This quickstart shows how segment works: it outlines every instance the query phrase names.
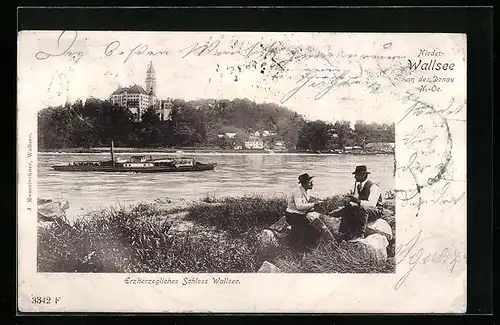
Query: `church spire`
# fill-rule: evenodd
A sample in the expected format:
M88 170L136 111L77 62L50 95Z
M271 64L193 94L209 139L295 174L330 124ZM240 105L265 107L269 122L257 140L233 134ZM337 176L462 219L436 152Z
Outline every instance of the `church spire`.
M156 95L156 77L155 70L153 66L152 61L150 61L146 74L146 93Z
M156 108L158 102L156 96L156 76L154 68L152 62L150 61L146 74L146 92L149 96L149 107L153 107Z

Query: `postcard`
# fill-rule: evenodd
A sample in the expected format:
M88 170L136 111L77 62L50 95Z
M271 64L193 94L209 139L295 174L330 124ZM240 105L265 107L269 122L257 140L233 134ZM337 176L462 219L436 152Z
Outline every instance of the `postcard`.
M370 313L465 313L467 305L466 156L466 34L285 32L176 32L48 30L24 30L18 33L17 237L18 241L18 307L21 312L143 312Z

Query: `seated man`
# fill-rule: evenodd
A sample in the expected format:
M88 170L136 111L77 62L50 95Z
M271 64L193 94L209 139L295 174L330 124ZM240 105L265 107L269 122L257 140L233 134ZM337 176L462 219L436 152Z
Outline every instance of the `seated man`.
M343 235L343 239L350 240L354 240L360 238L364 238L367 223L372 222L380 218L383 214L381 193L379 186L368 179L369 171L368 173L366 166L357 166L353 174L356 181L354 191L349 197L349 204L342 210L339 231Z
M335 239L331 233L320 219L318 213L312 213L316 204L321 203L321 201L312 202L310 195L308 191L313 188L312 177L306 173L299 176L299 180L300 186L292 191L288 198L287 207L285 214L287 222L291 225L292 229L291 234L291 239L308 247L314 246L319 236L317 235L322 235L327 239L335 242Z

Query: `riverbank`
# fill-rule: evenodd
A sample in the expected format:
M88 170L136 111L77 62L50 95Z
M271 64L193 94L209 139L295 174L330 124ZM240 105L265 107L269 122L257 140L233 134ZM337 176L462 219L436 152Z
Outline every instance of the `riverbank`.
M252 149L240 149L242 150L228 149L215 148L207 147L182 147L176 148L154 147L141 148L123 147L114 147L114 151L118 153L133 153L156 152L166 153L189 152L189 153L200 152L212 153L213 152L230 152L252 153L259 152L264 153L269 151L264 150ZM43 153L53 153L110 153L110 147L97 147L93 148L69 148L47 149L42 148L37 151Z
M335 248L326 243L307 255L295 252L286 245L281 245L271 254L261 246L259 237L262 231L276 222L284 215L287 200L283 197L266 198L257 196L216 198L209 197L197 202L174 202L167 199L134 205L127 208L102 210L75 221L71 226L61 227L54 226L38 228L38 272L140 272L151 273L204 272L215 273L224 272L243 273L256 272L265 260L271 262L284 272L359 273L379 273L394 272L394 239L389 243L388 252L389 259L383 263L371 261L342 248ZM318 212L325 214L339 207L345 198L341 196L332 196L318 207ZM395 224L393 219L388 221L394 231Z
M152 152L165 153L180 153L178 152L187 153L231 153L239 154L260 153L275 153L282 154L280 153L295 154L314 154L337 155L394 155L394 153L388 152L374 152L352 153L339 153L328 151L315 151L293 150L279 150L275 151L267 149L225 149L213 147L187 147L171 148L159 147L137 148L114 147L114 151L117 153L128 153L132 154L137 153L148 153ZM96 147L94 148L63 148L53 149L39 148L38 153L110 153L110 147Z

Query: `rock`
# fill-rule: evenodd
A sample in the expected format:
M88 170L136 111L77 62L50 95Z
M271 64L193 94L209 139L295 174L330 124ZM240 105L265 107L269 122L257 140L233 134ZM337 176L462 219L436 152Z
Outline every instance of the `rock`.
M385 235L379 234L373 234L365 238L347 242L343 241L340 246L345 249L354 248L365 258L374 260L379 263L386 262L387 258L387 248L389 244L387 239Z
M285 215L279 219L279 220L269 227L270 230L278 232L282 232L286 231L287 227L291 226L287 223Z
M38 227L43 228L49 228L55 223L52 221L48 221L38 220Z
M51 202L53 201L50 199L44 199L38 198L37 201L37 205L40 205Z
M286 220L286 216L282 216L279 220L269 227L269 231L270 230L273 232L274 236L278 241L283 240L285 240L288 236L291 230L291 227Z
M306 219L310 222L312 222L317 219L320 219L322 215L322 214L319 213L315 211L311 211L313 212L308 212L306 215Z
M38 214L38 218L43 220L48 221L51 219L60 218L65 218L66 216L66 211L69 207L69 203L67 202L63 205L62 206L61 202L56 202L50 201L50 202L39 204L37 207Z
M381 234L374 234L366 237L362 242L366 245L372 248L374 257L376 261L381 262L385 262L387 259L387 248L389 244L387 237Z
M258 237L260 244L264 247L277 247L278 245L278 243L272 231L268 229L264 229Z
M66 217L66 211L69 207L69 202L67 202L63 205L59 202L55 202L49 199L47 200L39 199L37 209L37 217L39 226L46 227L51 224L54 223L58 224L59 226L68 225Z
M388 222L392 229L395 229L395 215L393 212L386 209L384 209L384 213L381 219L386 220L384 221ZM393 234L394 236L394 232L393 230Z
M270 262L264 261L260 268L259 267L258 273L280 273L281 271L280 269Z
M378 219L375 221L367 224L366 232L366 236L369 236L375 234L380 234L386 237L388 241L392 240L393 235L391 227L388 222L383 219Z

